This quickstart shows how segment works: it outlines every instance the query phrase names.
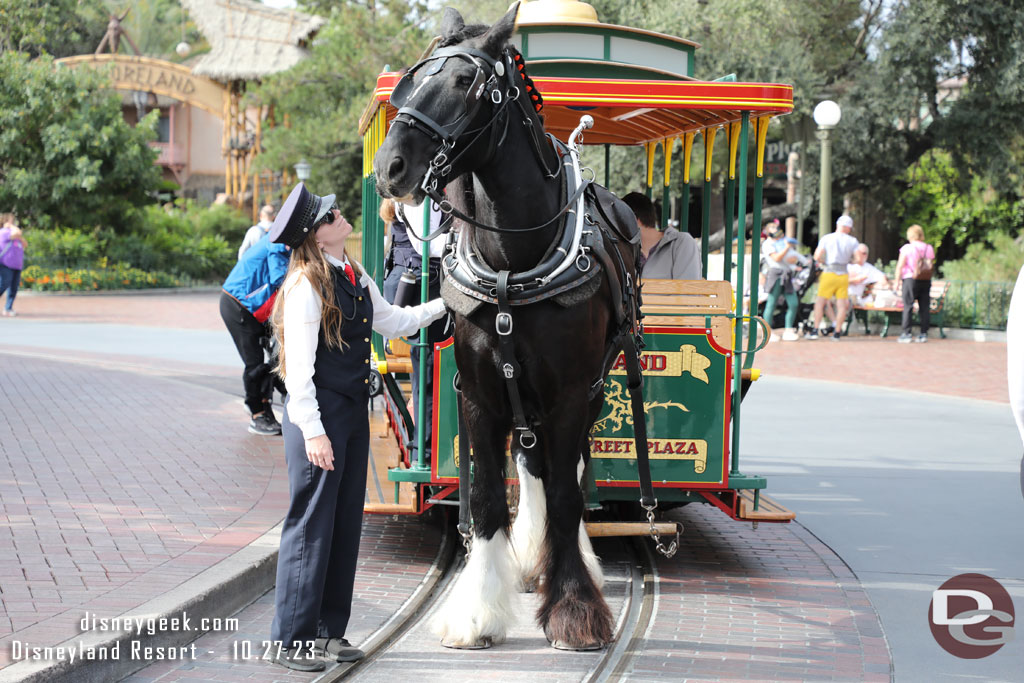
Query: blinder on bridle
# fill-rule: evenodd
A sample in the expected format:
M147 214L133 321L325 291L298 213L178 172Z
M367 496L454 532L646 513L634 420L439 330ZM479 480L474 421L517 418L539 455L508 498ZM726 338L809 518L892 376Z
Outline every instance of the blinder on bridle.
M506 52L497 60L482 51L470 48L453 46L439 49L410 69L395 86L390 96L390 103L399 110L395 120L419 129L435 140L440 140L446 147L451 147L472 121L485 94L495 104L500 104L503 97L498 81L507 71L503 62ZM475 67L473 80L464 97L461 110L457 111L452 121L438 122L409 103L417 88L415 77L418 72L425 68L423 75L428 78L440 72L449 58L461 59Z

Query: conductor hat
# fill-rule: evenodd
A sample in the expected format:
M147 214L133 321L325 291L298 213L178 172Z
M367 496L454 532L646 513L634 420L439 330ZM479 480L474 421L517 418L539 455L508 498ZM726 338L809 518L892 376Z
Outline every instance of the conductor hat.
M322 197L311 193L301 181L290 193L269 230L269 237L271 242L284 244L293 248L298 247L309 235L317 224L333 206L336 195L330 194Z

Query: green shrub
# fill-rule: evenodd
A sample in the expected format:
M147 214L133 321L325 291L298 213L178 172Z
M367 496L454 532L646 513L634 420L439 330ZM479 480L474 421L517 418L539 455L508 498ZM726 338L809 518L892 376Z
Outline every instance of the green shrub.
M63 269L88 267L104 254L105 238L100 232L68 228L55 228L47 230L41 229L27 231L26 236L29 246L25 256L30 263L49 268L59 268Z
M55 271L80 270L105 270L108 263L120 267L156 273L180 281L221 282L236 262L238 245L250 223L247 217L229 206L200 207L190 201L178 201L173 207L147 206L140 213L140 228L127 233L118 233L109 228L88 230L64 228L31 230L28 234L29 246L26 255L28 263L39 267L49 274L52 283Z
M987 234L984 241L969 245L963 258L943 264L938 264L942 276L948 280L1014 282L1024 262L1024 233L1015 238L1003 231L994 231Z

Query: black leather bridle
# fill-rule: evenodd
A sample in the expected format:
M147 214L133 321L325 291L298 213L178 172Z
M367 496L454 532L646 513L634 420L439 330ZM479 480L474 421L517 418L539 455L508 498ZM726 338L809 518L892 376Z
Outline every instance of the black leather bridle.
M507 46L497 59L480 50L467 47L451 46L440 48L416 64L405 74L392 91L389 102L399 110L393 123L400 123L421 131L438 145L421 183L421 188L443 213L454 216L478 228L499 233L526 232L546 228L553 224L571 208L588 183L581 183L576 194L548 220L535 226L510 229L484 224L456 209L443 194L443 188L449 180L454 165L484 133L490 131L489 156L494 154L508 126L507 107L513 102L519 105L525 125L529 126L532 133L529 137L535 155L547 178L556 178L563 166L556 162L553 170L548 168L542 147L546 135L533 122L527 100L517 82L513 48ZM475 67L473 80L464 97L464 111L450 122L442 123L420 110L412 100L418 88L415 82L415 74L424 69L426 78L439 73L450 58L461 59ZM492 103L491 118L475 131L475 135L456 152L456 145L475 119L480 108L486 100ZM437 238L443 233L439 231L422 239Z

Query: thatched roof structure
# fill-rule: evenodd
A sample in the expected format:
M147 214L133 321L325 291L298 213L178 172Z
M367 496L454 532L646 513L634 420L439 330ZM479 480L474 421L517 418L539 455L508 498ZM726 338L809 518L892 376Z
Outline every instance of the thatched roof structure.
M212 51L199 59L193 68L193 73L223 82L258 79L272 73L289 69L309 54L304 45L326 22L323 18L288 9L276 9L252 0L181 0L182 4L212 47Z

